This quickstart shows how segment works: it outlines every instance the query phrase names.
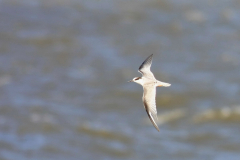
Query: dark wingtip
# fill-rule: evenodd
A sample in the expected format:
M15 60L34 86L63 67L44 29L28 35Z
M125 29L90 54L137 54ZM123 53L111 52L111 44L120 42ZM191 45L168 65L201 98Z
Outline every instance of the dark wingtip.
M153 55L152 53L151 55L146 58L144 62L140 65L139 70L141 70L145 64L150 63L151 63Z

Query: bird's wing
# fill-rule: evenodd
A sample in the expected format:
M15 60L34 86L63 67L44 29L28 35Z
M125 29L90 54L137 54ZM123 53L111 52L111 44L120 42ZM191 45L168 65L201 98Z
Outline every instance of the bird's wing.
M143 103L147 113L151 121L155 128L159 131L159 129L155 121L156 119L157 121L157 113L155 97L156 97L156 88L154 84L154 83L143 87L144 91L143 96Z
M153 74L150 69L152 62L153 54L151 55L143 62L139 68L139 70L138 71L144 76L142 77L154 78L155 79Z

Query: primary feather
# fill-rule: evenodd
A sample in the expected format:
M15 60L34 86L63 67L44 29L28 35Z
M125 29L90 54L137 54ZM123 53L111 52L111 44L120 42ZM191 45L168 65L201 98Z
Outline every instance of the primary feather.
M154 78L155 79L154 75L153 74L150 69L152 62L153 54L149 56L140 66L138 71L144 76L142 77Z

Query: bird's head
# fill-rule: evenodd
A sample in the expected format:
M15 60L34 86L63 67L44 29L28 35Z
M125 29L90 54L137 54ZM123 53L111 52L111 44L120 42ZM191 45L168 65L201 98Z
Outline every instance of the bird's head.
M143 81L142 77L136 77L131 80L127 82L133 82L137 83L141 85L143 85Z

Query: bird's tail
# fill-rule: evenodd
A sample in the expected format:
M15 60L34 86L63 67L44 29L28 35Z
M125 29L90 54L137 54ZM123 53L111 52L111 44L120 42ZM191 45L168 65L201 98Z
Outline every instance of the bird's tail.
M157 81L157 86L160 87L168 87L172 85L170 84L165 82Z

